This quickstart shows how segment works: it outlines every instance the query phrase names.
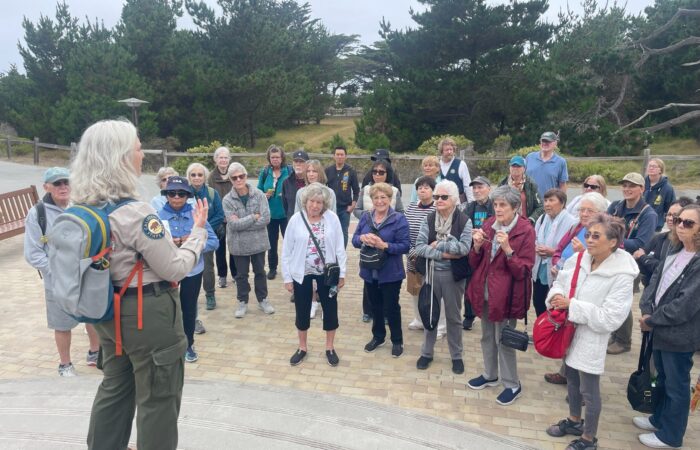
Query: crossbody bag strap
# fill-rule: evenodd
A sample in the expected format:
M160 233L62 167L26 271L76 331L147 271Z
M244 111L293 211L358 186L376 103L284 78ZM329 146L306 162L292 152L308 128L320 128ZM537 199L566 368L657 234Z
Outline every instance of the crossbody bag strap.
M309 224L306 219L304 214L303 211L300 214L312 239L321 259L325 267L326 263L323 253L319 244Z
M580 252L578 255L574 272L571 282L569 293L569 300L575 295L581 264L582 259L585 252Z
M626 238L629 239L631 235L638 223L640 217L644 210L649 207L649 204L645 204L641 211L640 211L630 223L629 229Z

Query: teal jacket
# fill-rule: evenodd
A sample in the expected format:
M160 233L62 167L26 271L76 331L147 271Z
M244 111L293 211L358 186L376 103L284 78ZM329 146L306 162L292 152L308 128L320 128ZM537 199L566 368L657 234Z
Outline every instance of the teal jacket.
M273 194L268 200L271 219L282 219L287 218L282 199L282 184L289 176L293 172L290 172L289 166L286 165L281 168L280 176L275 185L275 182L271 167L267 166L260 171L257 188L265 194L268 190L273 190Z

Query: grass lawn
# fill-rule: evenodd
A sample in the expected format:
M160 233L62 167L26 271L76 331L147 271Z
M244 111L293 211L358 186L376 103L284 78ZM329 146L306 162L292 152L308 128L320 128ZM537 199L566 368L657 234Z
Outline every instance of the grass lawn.
M306 124L286 129L278 130L275 135L269 138L261 138L257 140L256 150L264 151L272 143L283 145L289 142L297 143L303 146L308 150L318 150L324 147L323 143L329 141L337 133L349 144L353 141L355 129L354 118L350 117L330 117L322 120L319 125L313 124Z
M652 155L700 155L700 143L693 139L660 139L659 142L655 142L650 147Z

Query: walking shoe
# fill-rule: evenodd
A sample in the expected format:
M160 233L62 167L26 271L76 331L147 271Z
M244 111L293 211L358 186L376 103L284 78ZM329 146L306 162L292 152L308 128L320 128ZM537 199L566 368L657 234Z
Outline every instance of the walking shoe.
M374 351L379 347L383 346L386 342L384 340L380 341L377 339L373 337L370 342L367 343L364 348L364 351L370 353Z
M294 354L290 359L290 364L291 366L295 366L301 363L305 358L307 354L307 352L303 350L299 349L297 349L297 350Z
M485 379L484 375L481 375L468 381L467 386L474 390L479 390L483 389L487 387L491 387L498 386L500 383L498 378L490 380Z
M423 325L421 321L417 319L412 320L408 326L408 329L413 330L422 330L424 329Z
M497 398L496 401L499 405L506 406L513 404L521 395L522 391L522 387L520 385L515 391L511 388L505 388L502 392Z
M452 362L452 372L459 375L464 373L464 367L463 360L461 359L453 359Z
M221 288L226 288L227 286L227 279L224 275L223 277L219 277L219 279L218 286Z
M193 346L188 346L186 350L185 357L185 361L189 363L192 363L198 360L198 353L195 351Z
M571 441L565 450L597 450L598 439L596 437L592 442L582 439L584 438L580 438L575 440Z
M313 319L315 318L318 306L318 302L314 301L312 301L312 303L310 313L310 318Z
M247 309L247 303L245 302L239 302L239 304L235 312L235 318L242 318L246 315Z
M614 342L608 346L607 349L607 353L610 354L615 355L624 353L630 351L630 347L626 347L621 344L617 342Z
M678 447L671 446L665 443L658 438L655 433L647 433L645 434L640 434L638 437L639 441L644 445L651 448L682 448Z
M214 295L212 294L207 294L206 297L206 309L209 310L214 310L216 307L216 300Z
M67 365L60 364L58 368L58 372L61 377L73 377L77 376L77 374L74 367L72 363L65 364Z
M337 354L334 349L330 349L332 350L326 350L326 357L329 365L333 367L337 366L339 363L339 358Z
M546 433L550 436L555 437L561 437L567 435L581 436L583 433L583 419L579 422L574 422L568 418L564 418L566 419L561 420L556 424L552 425L546 429Z
M363 314L362 319L363 322L366 323L371 322L372 320L372 316L368 314Z
M474 319L475 318L465 318L463 321L462 325L464 330L472 330Z
M399 343L396 343L392 344L392 352L391 350L392 357L397 358L401 356L403 352L403 344Z
M277 273L275 269L272 269L268 271L267 275L267 279L270 280L274 280L276 276Z
M636 427L646 431L654 432L659 430L650 422L649 417L643 416L638 416L633 418L633 423Z
M86 362L88 366L96 366L99 354L99 351L91 352L93 351L88 350L86 357Z
M258 308L264 312L264 313L269 315L275 313L275 309L273 307L267 299L264 299L258 303Z
M566 385L567 383L567 378L558 373L546 373L544 376L545 381L552 384L559 385Z
M196 319L195 324L194 334L203 334L207 331L206 330L204 326L203 323L200 319Z
M431 364L433 360L433 358L432 357L420 356L416 363L416 365L417 369L422 370L426 370Z

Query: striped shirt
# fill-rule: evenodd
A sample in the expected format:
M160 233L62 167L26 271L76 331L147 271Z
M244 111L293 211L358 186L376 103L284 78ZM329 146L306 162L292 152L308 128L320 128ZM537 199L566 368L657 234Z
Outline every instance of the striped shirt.
M419 202L411 202L404 212L406 218L409 224L410 248L407 260L408 271L415 271L415 265L413 264L414 252L417 239L421 225L429 213L435 211L435 206L433 201L428 208L419 205Z

